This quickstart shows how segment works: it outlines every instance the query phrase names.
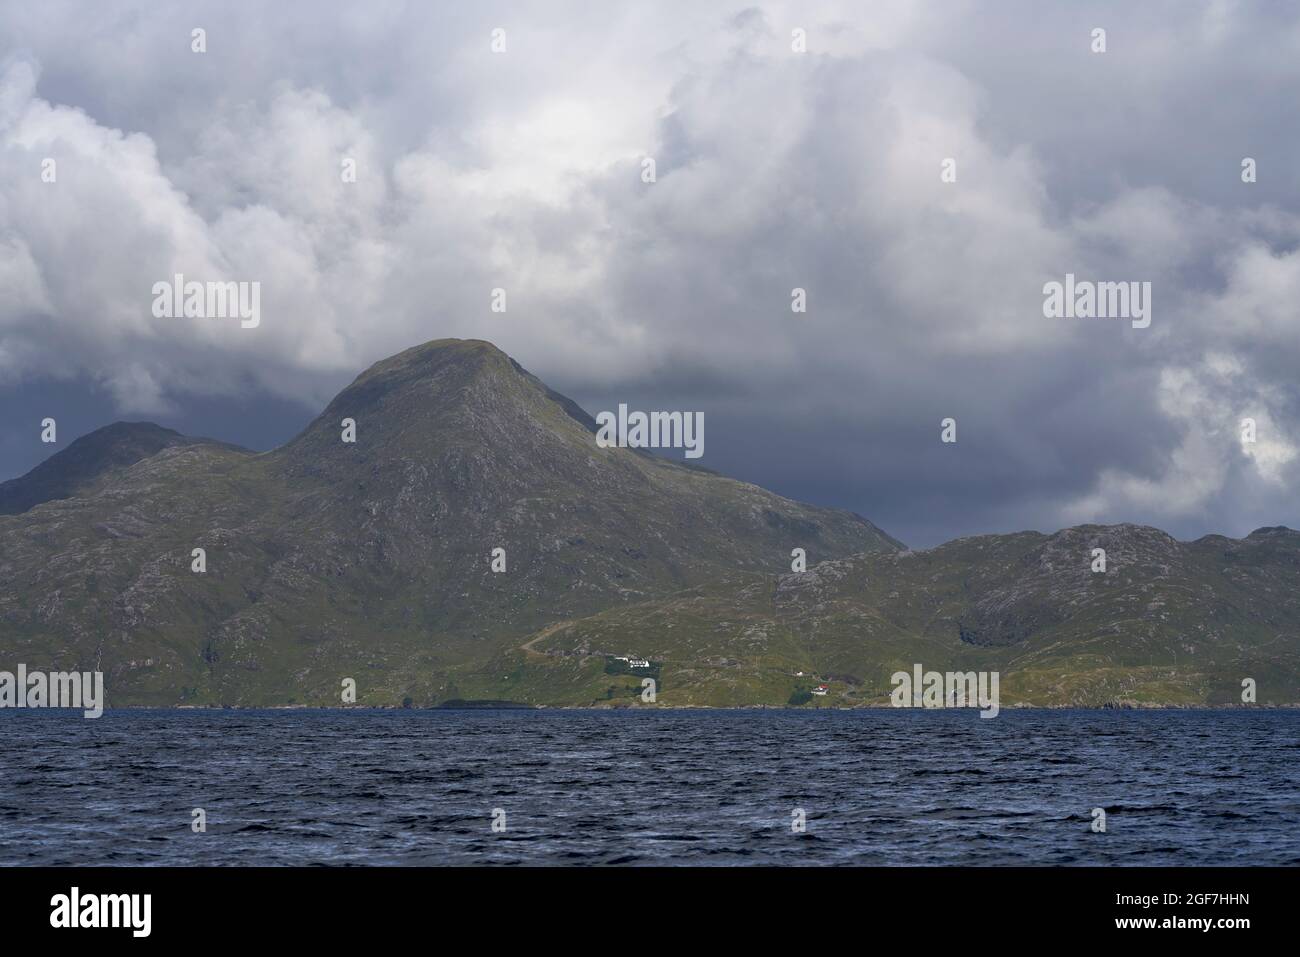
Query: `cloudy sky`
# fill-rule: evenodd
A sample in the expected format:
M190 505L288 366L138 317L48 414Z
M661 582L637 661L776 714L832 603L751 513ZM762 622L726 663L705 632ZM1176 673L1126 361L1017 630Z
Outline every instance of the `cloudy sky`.
M486 338L593 412L616 405L705 411L705 465L804 500L854 509L915 547L969 534L1124 520L1157 525L1185 538L1300 522L1300 122L1300 11L1269 3L835 3L248 3L58 2L0 4L0 480L23 473L52 450L38 441L41 418L57 417L61 442L118 419L147 420L264 449L288 439L366 364L425 340L448 336ZM260 281L262 324L153 317L151 286L179 272L191 278ZM1043 285L1069 272L1083 279L1152 282L1152 324L1043 317ZM940 443L940 419L957 419L957 443ZM807 313L791 312L792 288L807 289ZM492 288L507 289L507 312L490 311ZM1257 442L1240 441L1244 417L1256 420ZM1255 159L1258 182L1242 183L1244 157ZM343 183L342 159L356 160L356 183ZM193 29L206 30L206 53L191 50ZM1093 29L1106 30L1106 53L1093 53ZM644 158L655 159L656 182L642 181ZM940 179L946 158L955 159L956 183ZM793 30L805 30L807 52L792 50ZM504 30L505 52L492 52L492 30Z

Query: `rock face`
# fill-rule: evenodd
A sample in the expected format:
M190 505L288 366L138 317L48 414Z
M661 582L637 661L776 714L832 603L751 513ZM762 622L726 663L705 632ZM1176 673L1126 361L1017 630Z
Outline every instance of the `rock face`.
M665 596L735 571L774 574L787 567L795 543L827 558L902 547L865 519L846 512L801 505L747 484L641 452L596 446L591 418L486 342L442 340L412 349L367 369L295 440L265 455L184 438L155 427L94 433L93 456L73 446L16 482L36 507L0 519L0 656L33 667L103 669L110 704L338 702L341 678L356 679L362 703L430 702L459 697L456 673L473 674L538 631L558 622ZM496 547L505 551L506 572L493 573L489 558ZM206 552L206 573L190 570L195 548ZM341 441L343 419L355 420L356 442Z
M1212 536L1184 544L1153 528L1128 525L969 538L914 553L853 513L803 505L688 464L628 449L597 447L593 419L486 342L443 340L409 350L367 369L296 439L261 455L142 424L112 426L84 438L0 490L9 514L0 516L0 670L102 670L109 704L339 704L343 679L355 680L358 704L387 705L487 701L558 705L640 705L643 679L653 675L660 705L865 705L886 703L892 672L911 669L999 671L1003 704L1106 705L1240 703L1243 679L1255 681L1259 703L1300 702L1300 534L1284 528L1260 529L1241 541ZM812 564L802 574L789 572L792 548L804 548ZM1106 572L1092 571L1094 548L1106 550ZM202 548L207 572L192 571L193 550ZM492 571L493 549L504 549L505 571ZM355 423L355 442L341 441L345 418Z

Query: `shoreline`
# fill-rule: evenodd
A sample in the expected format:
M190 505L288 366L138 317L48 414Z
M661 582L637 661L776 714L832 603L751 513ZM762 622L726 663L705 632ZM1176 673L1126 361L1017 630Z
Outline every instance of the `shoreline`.
M451 712L637 712L672 711L676 712L775 711L794 713L880 711L909 711L924 712L949 711L980 711L977 707L897 708L887 705L862 705L847 707L826 706L813 708L776 705L745 705L723 706L689 705L624 706L556 705L473 706L416 708L393 705L296 705L130 705L104 708L103 713L149 711L202 712L247 711L409 712L416 713ZM1074 705L1002 705L1002 711L1081 711L1094 712L1117 711L1283 711L1300 709L1300 703L1274 704L1143 704ZM0 707L0 713L24 711L80 713L81 709Z

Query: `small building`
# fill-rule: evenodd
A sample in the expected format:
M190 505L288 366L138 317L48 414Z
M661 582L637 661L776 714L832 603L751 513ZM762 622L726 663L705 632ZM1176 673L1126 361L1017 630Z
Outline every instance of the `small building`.
M630 668L636 669L640 668L641 669L649 668L650 664L648 660L634 657L626 659Z
M816 696L826 696L828 692L828 685L824 684L821 684L814 688L811 693Z

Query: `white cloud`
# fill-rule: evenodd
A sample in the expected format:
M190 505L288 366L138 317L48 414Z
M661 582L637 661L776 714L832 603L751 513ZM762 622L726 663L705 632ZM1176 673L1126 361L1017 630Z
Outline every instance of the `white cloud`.
M1282 426L1276 403L1282 398L1277 390L1252 383L1246 366L1238 356L1211 352L1194 368L1166 368L1161 372L1157 394L1160 413L1180 431L1178 444L1166 458L1164 468L1155 476L1136 475L1116 468L1103 468L1093 491L1065 507L1064 513L1070 522L1094 522L1116 514L1141 514L1151 520L1207 513L1231 487L1234 469L1242 458L1253 466L1256 478L1278 486L1286 485L1286 467L1298 458L1297 436L1293 425ZM1254 443L1242 439L1242 421L1250 417L1257 423Z
M1241 96L1255 70L1274 87L1291 74L1282 50L1300 33L1237 8L1205 3L1184 29L1155 32L1159 11L1111 12L1113 53L1090 60L1076 18L1054 7L1030 30L1012 16L954 4L770 4L751 12L691 4L621 9L522 4L446 10L339 6L347 29L324 29L291 5L264 10L213 4L182 15L122 0L90 10L82 44L55 28L61 5L0 12L0 36L21 37L27 51L0 63L0 384L76 375L107 384L122 413L157 412L195 395L275 394L319 406L344 374L420 341L450 335L491 338L541 375L587 391L669 382L784 414L855 410L867 444L938 407L962 409L990 475L1029 448L1058 461L1075 486L1031 491L1054 497L1059 518L1243 516L1234 503L1245 489L1263 510L1295 472L1300 219L1293 200L1236 182L1238 156L1257 151L1274 179L1288 151L1262 137L1296 135L1277 128L1270 85L1254 100ZM1042 318L1041 284L1070 271L1083 278L1151 280L1156 310L1151 329ZM261 281L262 324L152 318L150 287L178 271L190 278ZM1218 88L1232 107L1200 110L1206 143L1223 123L1223 179L1198 185L1160 150L1185 132L1188 108ZM1261 441L1248 450L1228 440L1245 414L1260 422ZM188 53L188 29L200 16L209 31L209 54ZM913 472L929 467L929 446L902 447L889 435ZM1106 396L1133 396L1132 420L1118 421ZM790 313L791 287L808 289L809 314ZM509 53L490 54L489 30L507 28ZM1011 482L988 480L1003 507L1019 493ZM1239 143L1241 116L1255 108L1256 138ZM41 157L58 159L58 184L40 182ZM809 53L790 52L790 29L808 29ZM489 292L508 289L509 313L490 313ZM640 182L642 156L657 159L658 183ZM958 183L940 182L940 161L956 159ZM357 160L357 183L340 181L341 158ZM1242 62L1231 45L1255 41L1259 56Z

